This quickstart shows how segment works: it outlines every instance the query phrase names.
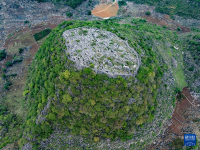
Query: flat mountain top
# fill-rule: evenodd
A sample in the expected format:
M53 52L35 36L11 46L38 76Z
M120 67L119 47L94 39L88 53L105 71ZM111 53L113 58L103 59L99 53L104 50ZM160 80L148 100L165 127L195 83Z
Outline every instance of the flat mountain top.
M139 60L137 52L129 46L127 42L121 39L113 33L108 31L104 31L96 28L82 27L79 28L71 29L64 32L63 35L66 41L67 50L65 51L71 61L75 62L77 68L82 69L86 67L91 67L97 73L104 73L111 77L116 77L120 75L123 76L131 76L136 75L137 71L139 67Z

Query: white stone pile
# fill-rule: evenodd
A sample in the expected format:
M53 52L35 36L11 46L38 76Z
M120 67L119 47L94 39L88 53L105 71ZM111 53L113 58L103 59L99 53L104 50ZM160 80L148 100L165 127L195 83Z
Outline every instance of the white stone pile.
M111 32L105 31L95 28L83 27L67 30L63 34L64 39L65 37L66 43L67 48L66 53L68 55L69 59L73 61L78 69L82 69L86 67L91 67L96 73L100 74L104 73L111 77L124 76L122 77L131 76L135 76L139 67L140 60L136 51L128 45L128 43L117 36Z

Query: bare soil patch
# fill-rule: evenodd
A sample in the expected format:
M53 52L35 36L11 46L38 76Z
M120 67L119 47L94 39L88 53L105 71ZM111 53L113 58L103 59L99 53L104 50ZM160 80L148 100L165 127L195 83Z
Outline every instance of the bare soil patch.
M33 56L34 56L38 49L39 49L39 45L38 47L37 43L36 43L32 45L30 51L29 51L32 57Z
M48 25L49 28L53 29L58 26L58 24L54 24L50 23Z
M45 26L43 25L39 24L41 25L37 25L33 27L31 27L32 30L42 28Z
M165 21L157 18L154 18L150 16L143 16L143 18L150 22L154 24L157 24L163 26L165 25L166 27L168 25Z
M8 45L10 45L14 46L15 43L17 42L17 43L21 41L18 39L13 39L15 40L11 39L7 39L9 40L6 40L6 42L4 46L5 49L9 48L8 47Z
M119 9L118 3L116 2L112 3L108 3L100 4L96 6L95 7L92 11L92 15L97 16L103 18L108 18L114 16L116 16Z

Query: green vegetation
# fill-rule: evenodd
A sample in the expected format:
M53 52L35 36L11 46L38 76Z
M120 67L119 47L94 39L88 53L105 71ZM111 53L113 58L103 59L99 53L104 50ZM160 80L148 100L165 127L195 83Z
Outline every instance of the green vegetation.
M11 82L7 81L4 86L4 90L5 88L6 90L10 88L9 87L13 84Z
M72 135L81 135L87 141L93 141L97 142L107 138L114 140L119 138L123 141L129 139L131 139L136 129L153 120L157 103L156 99L157 95L157 90L161 83L161 79L166 66L161 59L161 55L152 50L152 45L155 41L153 40L161 41L163 37L173 42L176 37L175 33L173 33L161 27L145 23L147 20L139 19L133 19L134 25L122 24L120 25L113 20L95 21L91 22L73 21L64 22L54 29L52 31L38 51L30 68L26 86L23 95L25 96L24 107L29 111L25 122L24 137L28 137L32 139L36 134L40 140L47 138L52 132L54 128L58 123L62 126L68 126ZM89 67L82 70L76 70L73 62L69 60L65 53L66 46L62 34L66 30L82 26L97 27L114 33L123 39L127 39L130 46L135 48L139 55L142 51L145 55L142 59L142 64L136 76L138 80L135 84L135 79L131 77L127 78L117 77L119 78L110 78L104 74L96 74ZM37 117L49 101L50 107L46 116L46 120L40 124L36 124ZM29 141L22 137L19 142L20 146ZM134 98L137 102L128 105L129 98ZM83 30L80 34L86 34ZM36 145L36 141L31 143ZM93 68L92 64L90 67Z
M177 98L178 101L180 101L186 98L185 97L183 94L178 94L176 98Z
M5 50L6 49L0 51L0 61L4 59L6 57L6 53Z
M50 0L51 1L57 3L63 3L73 8L75 8L79 5L84 1L86 0ZM41 2L45 2L50 1L48 0L37 0L35 1Z
M69 17L72 17L74 15L70 12L68 12L65 14Z
M7 62L6 63L6 67L12 66L13 64L13 63L9 61Z
M19 48L19 52L20 54L23 53L24 49L23 48Z
M91 15L91 11L89 9L88 14L89 15Z
M175 139L170 145L174 148L178 150L178 149L182 149L182 148L184 145L184 141L181 139Z
M10 112L9 111L6 107L0 104L0 131L1 135L0 142L0 148L2 148L8 144L18 140L18 139L22 137L22 133L20 133L20 126L22 125L18 123L23 121L20 119L15 115Z
M23 57L19 56L14 56L12 60L12 63L15 64L15 63L22 62L23 61Z
M147 11L145 14L149 16L151 14L150 11Z
M173 70L175 79L177 81L179 89L180 89L181 92L182 90L182 89L188 85L185 79L185 77L184 73L182 69L183 68L181 64L178 64L177 68Z
M118 1L118 5L120 6L124 6L127 5L126 1L124 0L120 0L122 1Z
M193 34L187 35L187 34L181 37L183 41L184 46L184 50L187 52L189 52L190 56L188 55L184 55L184 57L185 61L184 66L186 69L185 68L184 72L188 80L187 80L189 87L190 85L193 89L194 90L198 92L200 89L200 85L199 87L197 83L196 87L194 84L195 82L199 82L200 72L200 67L199 69L200 63L200 36L199 32L195 30L196 31L191 33Z
M28 24L29 22L27 19L25 22L24 20L24 24Z
M46 29L38 33L34 34L34 37L36 41L37 41L48 35L51 31L51 29Z
M167 14L173 17L173 15L178 15L187 18L191 18L200 19L200 8L199 10L200 4L200 0L194 0L196 1L190 0L189 1L187 0L153 0L127 0L129 1L133 1L135 3L151 5L156 6L156 9L154 9L158 12Z

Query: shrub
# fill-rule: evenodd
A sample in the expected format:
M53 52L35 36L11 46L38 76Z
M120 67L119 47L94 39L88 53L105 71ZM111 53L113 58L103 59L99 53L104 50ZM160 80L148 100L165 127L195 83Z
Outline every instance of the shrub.
M2 71L5 72L6 72L6 68L2 68Z
M24 24L28 24L29 22L27 19L25 22L24 20Z
M6 57L6 53L5 50L6 49L0 51L0 61L4 59Z
M181 28L179 27L178 26L177 31L181 31Z
M11 76L13 76L13 77L18 75L16 74L18 73L15 73L10 75Z
M8 67L13 65L12 62L8 61L6 64L7 68Z
M22 62L23 61L23 57L14 57L13 60L13 64L17 63L18 62Z
M90 64L90 67L93 68L94 68L94 64Z
M9 87L13 84L11 82L7 81L4 86L4 90L5 88L6 90L10 88Z
M91 11L89 9L88 14L89 15L91 15Z
M124 6L127 5L126 1L122 0L123 1L118 1L118 5L120 6Z
M6 77L6 74L2 74L2 78L5 79L6 79L7 75Z
M20 54L24 51L23 50L22 48L19 48L19 52Z
M53 113L49 113L48 116L49 119L51 120L55 120L56 118L56 117Z
M94 141L97 142L99 141L99 137L94 137Z
M194 71L194 67L193 66L189 68L189 71Z
M149 16L151 14L150 11L147 11L145 14Z
M73 14L71 12L67 12L66 15L66 16L71 17L72 17Z
M23 92L23 96L26 96L29 92L29 90L27 90Z

